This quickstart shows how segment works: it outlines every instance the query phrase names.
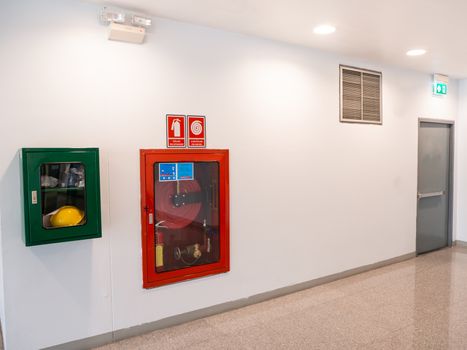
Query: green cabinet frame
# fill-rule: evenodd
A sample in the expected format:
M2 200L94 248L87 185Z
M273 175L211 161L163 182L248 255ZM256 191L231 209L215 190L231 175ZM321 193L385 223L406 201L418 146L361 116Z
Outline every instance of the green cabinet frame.
M24 239L26 246L38 245L102 237L101 218L100 191L99 160L99 148L24 148L21 150L22 184L24 206ZM81 163L84 167L85 173L84 201L86 209L86 220L84 224L77 226L62 227L49 229L43 227L41 179L41 165L46 164L55 164L57 163Z

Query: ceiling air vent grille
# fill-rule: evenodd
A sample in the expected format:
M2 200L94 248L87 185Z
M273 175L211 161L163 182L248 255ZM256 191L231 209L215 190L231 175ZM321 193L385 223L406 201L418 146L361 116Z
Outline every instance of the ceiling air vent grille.
M350 122L365 123L382 124L381 109L381 86L382 74L379 72L370 71L362 69L344 66L340 66L340 118L341 122Z

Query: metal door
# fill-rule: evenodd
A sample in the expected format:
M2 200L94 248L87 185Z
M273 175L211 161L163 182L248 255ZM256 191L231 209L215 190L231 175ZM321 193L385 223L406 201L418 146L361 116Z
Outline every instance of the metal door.
M418 177L418 201L417 218L416 249L418 254L427 252L441 248L450 245L452 240L451 233L451 218L452 152L452 125L448 122L420 121L419 128Z

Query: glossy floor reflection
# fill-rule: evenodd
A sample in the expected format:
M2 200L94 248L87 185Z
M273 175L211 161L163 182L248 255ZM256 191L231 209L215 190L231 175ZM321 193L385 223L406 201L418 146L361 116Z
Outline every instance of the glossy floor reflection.
M102 350L143 349L360 349L467 349L467 247L455 247L441 250L403 262L261 303L170 328L156 331L98 348Z

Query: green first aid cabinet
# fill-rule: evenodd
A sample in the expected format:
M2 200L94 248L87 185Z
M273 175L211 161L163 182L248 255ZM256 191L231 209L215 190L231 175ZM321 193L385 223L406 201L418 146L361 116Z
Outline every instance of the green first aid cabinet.
M97 238L101 237L100 181L99 174L99 150L95 148L22 148L21 153L23 202L24 200L24 238L26 246L38 245L86 239Z

